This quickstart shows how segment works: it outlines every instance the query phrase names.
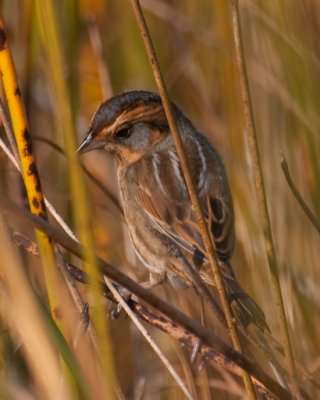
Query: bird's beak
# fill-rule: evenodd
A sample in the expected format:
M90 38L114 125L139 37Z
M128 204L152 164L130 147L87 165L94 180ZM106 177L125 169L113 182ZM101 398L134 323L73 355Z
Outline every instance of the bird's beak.
M95 149L99 147L97 145L98 143L94 139L93 131L91 130L90 130L83 141L79 147L76 152L79 154L83 154L84 153Z

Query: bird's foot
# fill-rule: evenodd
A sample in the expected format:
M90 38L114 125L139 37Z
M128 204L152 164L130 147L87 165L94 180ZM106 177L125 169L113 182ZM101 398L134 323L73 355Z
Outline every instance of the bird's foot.
M109 304L108 311L108 315L110 319L116 319L120 316L122 309L122 307L120 303L116 304L110 301ZM119 293L126 303L127 302L131 299L132 294L125 288L121 287L117 287L117 289Z
M164 277L163 275L150 273L150 276L149 280L141 283L140 284L143 288L148 289L148 290L159 285L160 284L164 281ZM109 318L113 319L117 319L120 315L122 310L122 308L121 304L118 304L114 305L114 303L110 302L109 304L109 308L108 312ZM131 293L126 289L120 286L116 286L119 293L126 302L128 302L129 301L131 297Z

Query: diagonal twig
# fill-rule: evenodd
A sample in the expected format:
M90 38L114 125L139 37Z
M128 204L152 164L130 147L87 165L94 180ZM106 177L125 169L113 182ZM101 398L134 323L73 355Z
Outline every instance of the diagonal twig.
M200 338L203 342L213 348L216 353L217 359L223 355L232 361L236 374L242 374L244 370L254 377L255 381L260 383L269 393L280 399L290 399L290 395L287 390L282 387L265 373L256 363L250 361L241 354L227 345L218 337L209 330L203 327L197 322L193 320L140 285L135 282L116 268L112 266L103 260L98 258L99 267L101 272L117 283L124 287L154 308L155 308L178 325ZM59 243L65 248L81 258L84 259L84 250L82 246L73 240L60 228L55 227L43 219L33 215L25 209L16 205L11 201L7 199L0 194L0 205L20 218L27 221L39 229L43 231L55 241Z

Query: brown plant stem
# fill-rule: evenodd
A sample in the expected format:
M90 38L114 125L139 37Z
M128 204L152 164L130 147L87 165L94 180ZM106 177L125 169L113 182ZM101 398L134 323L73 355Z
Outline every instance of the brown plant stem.
M298 397L299 393L296 373L292 349L290 339L279 278L278 269L272 234L263 176L253 113L246 66L244 57L238 4L238 0L231 0L232 8L232 23L237 64L238 66L244 115L246 127L245 132L246 132L252 164L255 186L264 238L265 249L268 261L269 269L271 278L273 298L275 303L279 323L288 366L292 389L295 396Z
M188 190L192 205L194 211L198 222L201 234L212 271L213 276L219 295L222 306L226 319L228 328L234 348L241 353L242 349L234 320L223 283L218 264L214 248L211 241L207 225L203 215L198 197L192 181L190 170L180 134L175 121L165 85L157 58L155 52L152 41L140 4L138 0L130 0L132 5L139 28L146 50L151 66L165 112L174 141L181 166ZM256 399L254 388L250 376L244 372L243 379L250 399Z

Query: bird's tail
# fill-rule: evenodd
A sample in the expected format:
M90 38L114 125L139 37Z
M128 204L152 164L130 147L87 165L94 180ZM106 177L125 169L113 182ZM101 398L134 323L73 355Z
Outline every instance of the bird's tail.
M237 281L234 276L223 276L225 287L230 304L233 315L242 323L245 328L249 328L250 335L252 335L259 344L271 357L269 363L278 381L283 387L288 388L288 386L282 370L279 365L273 357L273 352L272 347L267 339L269 336L265 333L272 333L266 322L264 313L254 300L245 292Z
M234 277L224 277L226 291L230 303L231 309L235 317L246 327L251 323L253 323L263 331L270 331L270 330L265 320L265 316L262 310L252 298L245 292L237 281Z

